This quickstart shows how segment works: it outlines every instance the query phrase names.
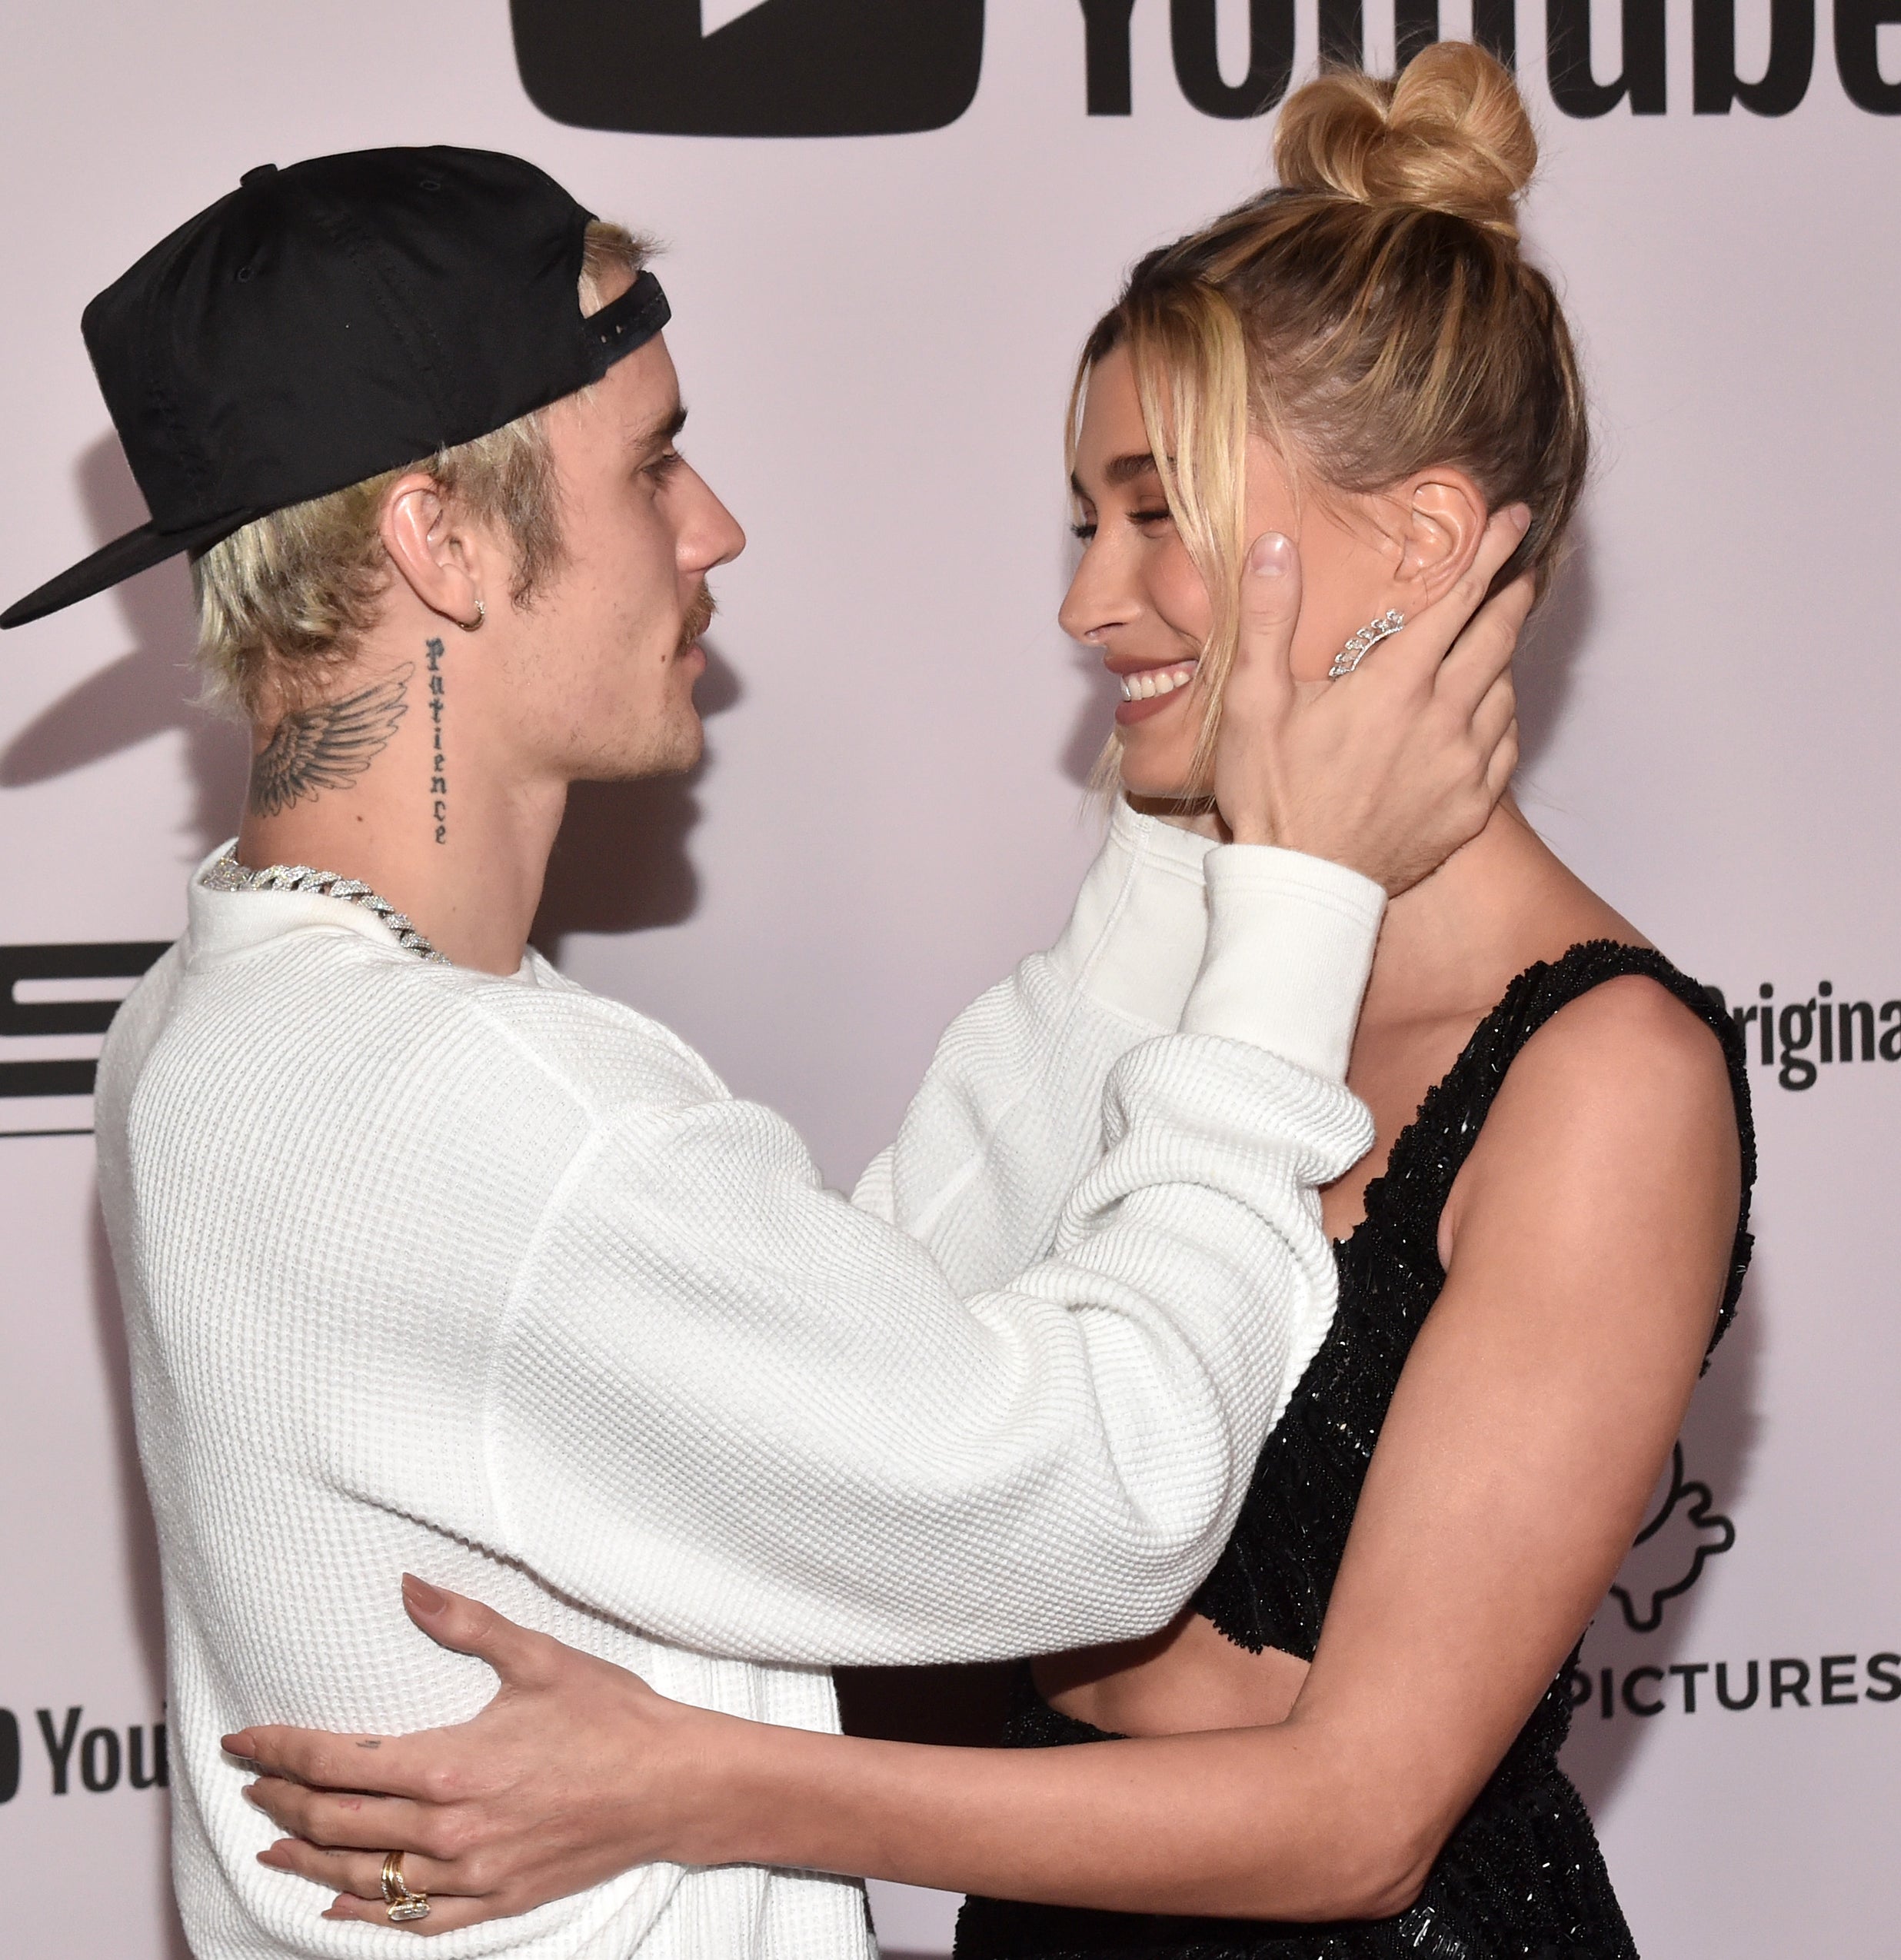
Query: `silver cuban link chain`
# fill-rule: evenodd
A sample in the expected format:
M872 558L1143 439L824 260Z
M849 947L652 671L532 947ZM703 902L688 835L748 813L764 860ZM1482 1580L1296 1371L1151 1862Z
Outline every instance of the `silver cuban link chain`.
M403 949L432 963L451 963L403 914L361 881L306 866L275 865L255 870L245 866L228 854L216 860L201 875L199 883L207 889L218 891L284 891L313 893L351 902L368 911L389 927Z

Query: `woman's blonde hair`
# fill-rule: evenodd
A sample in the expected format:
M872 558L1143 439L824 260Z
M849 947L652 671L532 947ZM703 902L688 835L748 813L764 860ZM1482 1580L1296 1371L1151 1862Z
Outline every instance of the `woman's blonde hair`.
M464 513L506 530L515 549L510 597L522 605L561 563L561 540L556 481L542 410L479 438L339 491L266 515L195 557L191 567L199 614L198 651L208 700L255 721L278 719L319 697L333 670L349 659L374 619L391 569L379 531L382 499L388 485L411 468L427 471ZM595 220L588 225L579 286L582 312L593 313L643 268L653 247L620 226Z
M1247 447L1253 431L1266 435L1295 484L1350 494L1379 491L1434 464L1467 471L1494 508L1523 501L1533 512L1530 531L1497 582L1532 570L1543 587L1574 511L1588 465L1587 407L1573 344L1551 283L1521 254L1515 208L1537 165L1536 138L1513 78L1488 53L1468 43L1430 45L1394 80L1344 69L1326 72L1292 95L1280 115L1273 152L1280 185L1140 262L1085 346L1071 398L1068 438L1072 459L1090 372L1117 347L1130 351L1144 423L1171 514L1210 594L1214 619L1202 660L1209 705L1190 782L1206 783L1224 681L1235 651L1245 537Z

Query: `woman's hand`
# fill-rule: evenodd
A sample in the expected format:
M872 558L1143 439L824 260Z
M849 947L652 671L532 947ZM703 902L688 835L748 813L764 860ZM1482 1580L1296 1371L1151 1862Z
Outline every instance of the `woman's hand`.
M1272 534L1255 541L1243 578L1240 642L1225 687L1215 759L1214 798L1235 842L1279 845L1349 865L1397 894L1418 881L1482 829L1510 782L1519 747L1510 663L1533 594L1528 576L1487 601L1490 583L1523 540L1530 514L1520 504L1492 515L1473 564L1442 598L1408 621L1405 631L1375 649L1357 671L1338 683L1300 684L1291 677L1288 654L1300 605L1300 562L1291 541Z
M405 1604L417 1626L444 1646L484 1659L501 1678L498 1694L479 1716L461 1725L394 1738L343 1735L278 1726L252 1728L224 1739L225 1749L265 1772L246 1794L290 1835L260 1854L260 1862L331 1888L338 1895L324 1918L388 1924L380 1878L385 1854L402 1851L405 1885L431 1897L430 1915L407 1929L431 1935L518 1914L655 1860L697 1862L687 1788L723 1719L661 1698L630 1672L517 1626L478 1603L405 1577Z

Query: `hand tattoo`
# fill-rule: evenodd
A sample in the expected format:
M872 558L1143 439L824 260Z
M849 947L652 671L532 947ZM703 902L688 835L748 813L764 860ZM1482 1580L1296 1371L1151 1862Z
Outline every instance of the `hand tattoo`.
M348 790L388 744L406 710L405 693L414 664L406 664L388 678L335 703L320 704L285 717L251 765L249 806L258 814L270 817L327 790Z
M432 727L433 750L430 788L435 841L440 845L446 843L446 785L442 722L444 687L444 678L442 665L445 647L441 637L431 637L425 643L429 679L429 705Z

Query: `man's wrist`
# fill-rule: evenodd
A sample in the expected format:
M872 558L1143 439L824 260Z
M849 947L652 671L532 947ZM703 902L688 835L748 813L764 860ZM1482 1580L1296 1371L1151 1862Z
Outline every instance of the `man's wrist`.
M1205 863L1210 908L1207 951L1183 1016L1182 1030L1243 1039L1330 1079L1343 1080L1386 901L1381 887L1347 867L1279 847L1237 844L1211 850Z
M1100 1004L1163 1029L1175 1029L1203 958L1206 940L1207 905L1203 865L1213 840L1137 811L1118 798L1102 851L1087 875L1069 922L1049 957L1063 977Z

